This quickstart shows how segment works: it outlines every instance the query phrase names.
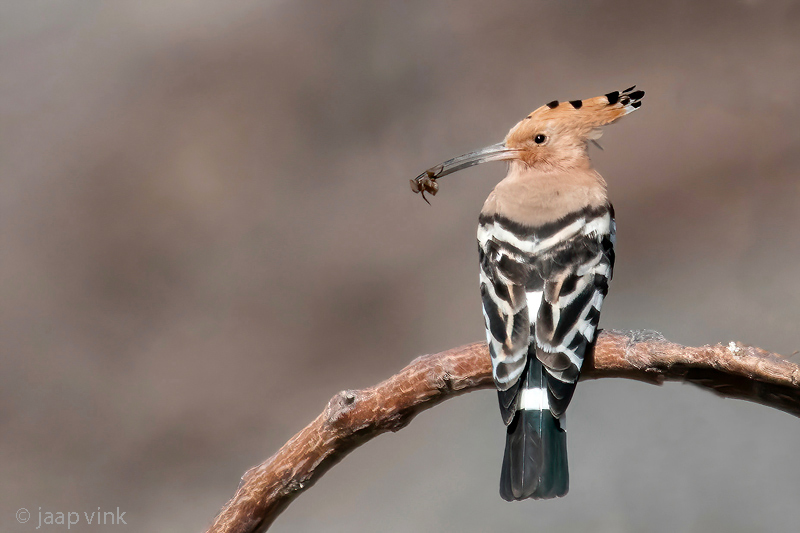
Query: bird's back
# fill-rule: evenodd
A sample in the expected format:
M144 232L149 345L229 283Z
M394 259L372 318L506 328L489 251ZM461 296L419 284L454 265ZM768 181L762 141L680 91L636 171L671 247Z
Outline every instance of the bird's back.
M486 327L501 411L509 432L501 478L501 494L505 499L544 498L564 495L568 489L568 475L564 413L572 397L586 349L593 343L601 306L613 265L614 222L612 209L606 198L605 181L589 167L574 173L517 171L513 168L487 199L480 216L478 235L481 263L481 289Z

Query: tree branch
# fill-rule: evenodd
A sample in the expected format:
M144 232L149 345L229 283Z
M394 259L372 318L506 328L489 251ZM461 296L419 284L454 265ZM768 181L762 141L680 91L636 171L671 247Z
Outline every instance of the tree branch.
M323 413L286 443L277 453L260 465L246 472L236 493L216 518L208 533L253 533L266 531L275 519L296 497L315 483L322 475L356 447L382 433L402 429L420 412L456 395L493 386L489 353L485 342L468 345L417 358L397 374L377 385L366 389L341 391L331 399ZM750 400L800 416L800 367L778 355L760 349L739 344L687 347L667 341L660 334L650 331L628 332L605 331L600 334L593 354L588 356L583 366L581 379L620 377L658 384L668 381L689 382L726 397Z

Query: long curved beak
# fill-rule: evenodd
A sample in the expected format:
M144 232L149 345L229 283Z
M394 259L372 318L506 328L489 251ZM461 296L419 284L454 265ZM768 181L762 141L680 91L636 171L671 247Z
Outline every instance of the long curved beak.
M504 142L502 142L451 159L426 171L416 179L426 176L436 179L451 174L460 170L486 162L512 159L517 150L507 148Z
M463 169L487 162L513 159L518 150L508 148L503 141L494 145L450 159L439 165L430 168L411 181L411 188L413 192L422 194L426 201L424 193L428 192L434 195L438 192L438 185L435 180Z

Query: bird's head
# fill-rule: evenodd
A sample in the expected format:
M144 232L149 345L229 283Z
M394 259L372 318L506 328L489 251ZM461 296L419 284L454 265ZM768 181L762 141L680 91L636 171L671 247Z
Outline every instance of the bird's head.
M588 141L596 141L601 135L601 127L612 123L640 107L645 91L635 90L635 86L622 91L616 91L590 99L565 102L553 101L537 109L511 129L503 142L454 158L426 171L411 182L413 192L429 192L434 195L438 189L435 179L484 162L506 160L529 167L543 170L556 169L565 170L586 160L586 147Z

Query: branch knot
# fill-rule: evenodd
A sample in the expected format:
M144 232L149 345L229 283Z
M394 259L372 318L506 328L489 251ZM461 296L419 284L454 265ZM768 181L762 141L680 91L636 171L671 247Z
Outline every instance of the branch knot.
M343 390L336 394L329 402L326 408L325 414L326 422L330 425L339 425L354 408L358 398L358 391L348 390Z

